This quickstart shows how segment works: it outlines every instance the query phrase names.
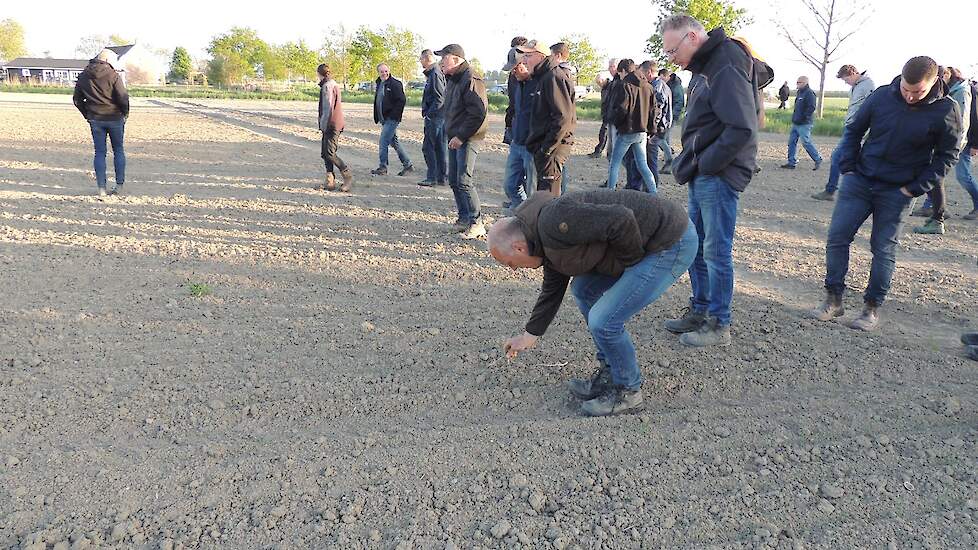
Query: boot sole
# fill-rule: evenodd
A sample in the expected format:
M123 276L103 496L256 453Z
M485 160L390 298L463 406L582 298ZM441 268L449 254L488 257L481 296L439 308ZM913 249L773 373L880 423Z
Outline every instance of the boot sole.
M698 331L700 327L692 328L688 330L681 330L672 328L665 326L667 331L673 334L680 335L694 332Z
M826 315L816 312L811 312L810 317L817 320L825 322L831 321L838 318L843 316L845 312L843 309L830 315Z
M616 411L613 411L607 414L601 414L591 413L582 407L581 411L585 416L595 418L601 417L616 416L639 413L645 410L645 404L643 403L633 407Z

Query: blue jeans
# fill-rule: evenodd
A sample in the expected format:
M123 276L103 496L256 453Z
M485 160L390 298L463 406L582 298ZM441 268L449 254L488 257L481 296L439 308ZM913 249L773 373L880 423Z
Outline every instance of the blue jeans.
M710 316L716 318L720 326L728 326L731 321L731 307L734 285L734 270L732 258L732 247L735 231L739 193L718 176L697 176L689 186L688 193L689 201L688 210L699 237L699 248L689 272L692 286L691 308L698 312L705 312Z
M426 180L430 182L445 182L447 178L448 139L444 131L444 118L424 119L424 138L422 146L422 151L427 167Z
M511 204L510 208L514 209L519 206L536 187L537 174L533 156L525 146L513 143L509 145L509 152L506 163L504 186L504 191Z
M811 135L813 124L801 125L794 125L793 123L789 136L787 156L787 161L789 165L795 166L797 163L796 152L798 140L801 140L804 148L812 160L817 163L821 163L822 159L812 140Z
M89 120L95 150L94 163L94 169L96 174L97 186L104 189L107 185L107 176L106 157L107 153L106 142L107 134L111 143L113 154L113 160L116 185L123 185L125 181L125 175L126 159L124 151L124 133L125 119L108 121Z
M912 199L901 192L899 186L869 180L856 173L844 175L828 231L826 250L826 269L825 288L840 295L846 290L845 280L849 265L849 249L859 229L871 214L873 222L870 240L872 259L868 285L864 295L864 301L878 306L882 304L890 287L895 264L895 255L901 225Z
M657 144L663 153L663 163L665 167L669 167L673 160L673 155L670 143L672 126L667 128L663 137L659 139Z
M825 189L826 192L830 193L834 193L838 190L841 173L839 166L839 162L842 152L841 144L833 150L830 159L830 167L828 180Z
M959 159L955 166L955 174L958 181L971 198L973 209L978 209L978 183L976 183L972 165L972 158L969 154L969 148L965 146L960 153ZM933 207L932 197L928 195L924 203L924 207L929 208Z
M379 167L384 168L388 167L389 153L388 148L392 146L395 150L400 161L405 168L412 165L411 161L403 147L400 143L396 133L399 122L393 120L385 119L382 124L382 128L379 143Z
M573 278L571 291L586 322L597 350L597 359L610 367L613 383L631 390L639 389L642 380L631 338L624 326L625 322L656 300L688 269L696 253L697 237L694 225L690 223L683 237L669 249L647 255L642 261L626 269L619 277L597 274L584 274Z
M481 214L481 205L476 186L472 178L476 159L478 155L478 142L467 141L458 149L449 149L448 162L448 179L455 198L459 220L470 225L479 221Z
M630 149L623 158L623 164L626 170L626 189L630 189L642 191L649 191L646 187L642 176L634 159L634 155ZM657 158L658 152L657 145L652 143L647 142L645 147L648 166L656 181L656 186L658 186L658 173ZM655 193L655 190L650 191Z
M608 186L613 189L617 187L617 180L621 164L627 151L632 151L637 167L648 190L654 194L656 190L655 179L648 165L646 150L647 133L643 132L624 134L616 132L614 136L611 158L609 162L609 169Z

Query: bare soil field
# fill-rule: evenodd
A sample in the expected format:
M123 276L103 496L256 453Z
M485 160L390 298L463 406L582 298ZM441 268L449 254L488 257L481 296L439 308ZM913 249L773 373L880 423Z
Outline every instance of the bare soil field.
M804 313L822 297L824 239L832 205L807 198L824 184L828 169L782 171L785 136L762 135L760 173L742 197L734 251L737 273L732 346L726 349L686 350L661 325L685 306L690 288L686 277L630 324L644 374L647 409L637 416L581 418L563 383L595 369L590 337L571 297L538 348L508 362L500 350L504 339L521 331L539 287L540 274L495 266L481 242L463 242L449 231L456 214L450 190L417 188L423 173L420 113L409 109L400 134L419 169L412 178L371 176L379 133L367 105L349 105L340 151L358 177L353 194L313 192L322 174L314 103L135 99L127 128L127 194L101 203L95 199L89 130L66 96L0 94L0 548L437 548L974 548L978 543L978 372L956 341L978 318L978 224L951 218L945 237L905 234L881 330L870 335L807 319ZM499 218L504 154L501 117L495 116L475 172L488 216ZM588 158L599 127L581 122L578 145L568 166L571 190L591 188L605 180L606 160ZM854 244L846 318L857 314L869 267L868 223ZM948 181L951 214L967 212L965 195L953 180ZM660 193L685 203L685 190L666 175ZM816 140L826 160L835 141Z

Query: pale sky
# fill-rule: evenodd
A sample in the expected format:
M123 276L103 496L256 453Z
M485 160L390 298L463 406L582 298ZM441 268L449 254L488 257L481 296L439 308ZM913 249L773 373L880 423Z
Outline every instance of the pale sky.
M463 45L469 58L478 57L486 70L499 69L504 62L510 39L519 34L553 44L564 33L584 33L604 55L642 60L646 38L653 32L657 14L648 0L616 0L612 2L564 2L565 11L554 10L554 4L522 2L471 3L407 2L403 0L363 0L350 2L292 1L274 4L281 9L269 9L270 2L177 0L119 4L110 9L94 9L95 4L60 0L22 1L8 1L0 10L0 19L13 17L25 27L28 51L36 57L49 50L53 57L72 58L80 37L92 34L118 34L158 48L186 47L194 57L203 57L210 38L235 26L251 26L269 43L303 39L311 46L320 47L328 28L340 22L351 32L361 25L379 27L389 24L408 28L421 35L426 46L436 49L452 41ZM867 70L879 85L897 76L904 61L916 55L929 55L942 64L961 67L969 76L978 76L978 49L973 47L976 6L974 0L934 0L924 3L907 0L874 0L875 10L864 30L849 40L838 61L832 63L826 89L847 89L843 82L833 77L839 65L850 63ZM803 62L786 41L778 36L770 19L783 16L793 21L805 20L798 0L736 0L736 5L748 9L755 23L740 32L775 69L776 86L803 74L811 77L814 88L819 84L817 70Z

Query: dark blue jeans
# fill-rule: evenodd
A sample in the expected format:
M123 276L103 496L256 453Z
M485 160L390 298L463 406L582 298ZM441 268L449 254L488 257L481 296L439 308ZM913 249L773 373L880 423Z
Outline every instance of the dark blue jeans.
M695 311L704 312L717 319L719 326L728 326L731 321L731 307L734 285L734 270L732 258L732 249L740 194L718 176L697 176L688 187L688 212L699 236L699 248L689 272L692 286L691 308Z
M472 178L476 159L478 155L480 142L467 141L458 149L449 149L448 160L448 174L449 184L453 192L458 212L458 219L464 223L473 224L481 219L481 204L476 185Z
M444 129L444 117L432 119L424 118L424 138L422 146L422 151L427 167L426 180L430 182L445 182L447 178L448 141Z
M844 175L835 206L828 233L826 248L826 269L825 288L835 293L842 294L846 288L845 281L849 265L849 250L856 234L864 222L872 215L873 222L870 240L872 259L869 280L864 296L864 301L878 306L882 304L889 290L895 265L895 254L901 226L912 199L904 195L898 186L870 180L854 173Z
M400 143L396 132L399 122L392 120L384 120L382 124L382 128L379 141L379 167L385 168L388 166L389 156L388 148L393 146L400 161L404 167L412 166L412 162L403 147Z
M509 145L509 152L506 163L504 186L504 191L510 203L510 208L514 209L520 205L536 187L537 177L533 156L524 145L513 143Z
M106 157L107 153L106 136L110 140L113 152L113 160L116 185L123 185L125 181L126 158L124 151L124 134L125 118L111 121L89 120L95 150L94 167L98 188L105 188L107 184L107 176Z
M840 174L839 162L842 152L842 146L841 142L833 151L830 158L830 167L828 180L825 189L826 192L830 193L834 193L838 190Z
M800 138L804 148L812 160L817 163L822 162L822 158L819 153L811 137L811 132L814 124L800 125L792 124L789 135L787 157L788 164L792 166L798 165L796 156L797 144Z
M660 297L689 267L696 253L698 241L694 226L690 223L683 237L669 249L647 255L642 261L626 269L620 277L597 274L584 274L573 278L571 291L586 322L596 347L598 360L610 367L613 382L630 390L637 390L641 385L641 372L638 366L634 346L624 324L635 315Z

